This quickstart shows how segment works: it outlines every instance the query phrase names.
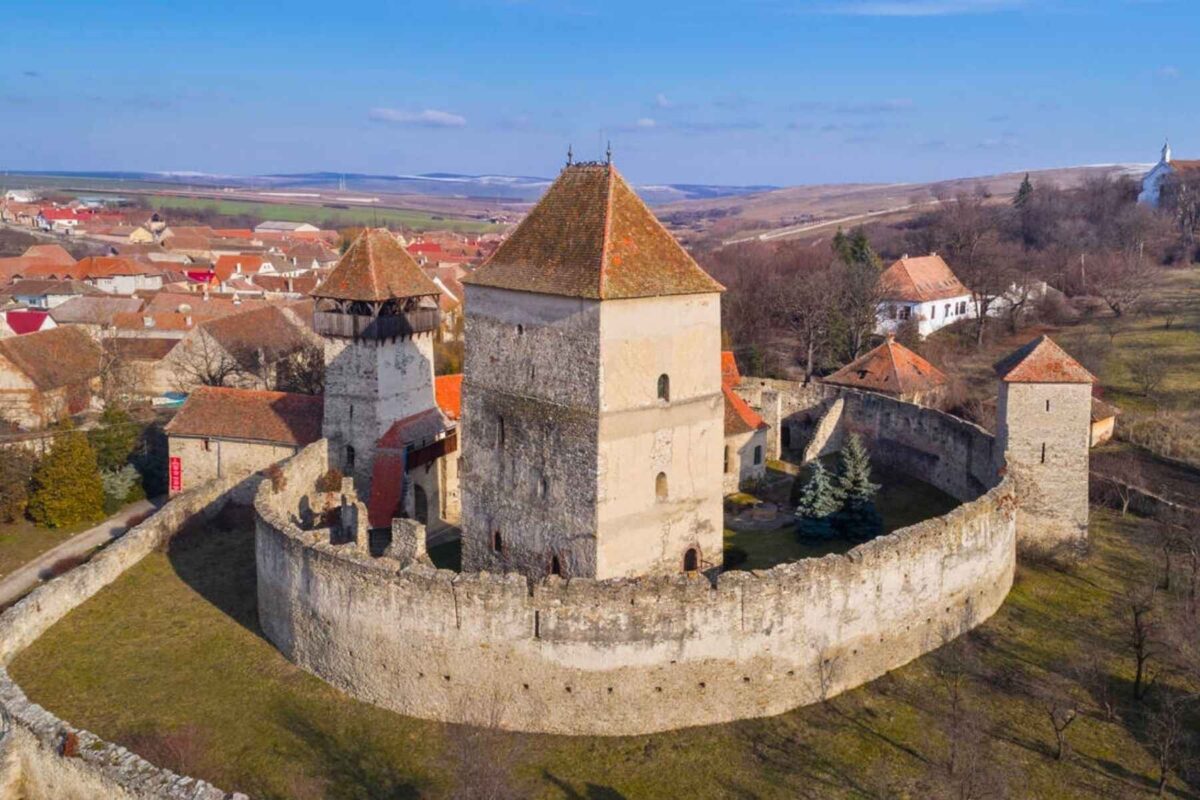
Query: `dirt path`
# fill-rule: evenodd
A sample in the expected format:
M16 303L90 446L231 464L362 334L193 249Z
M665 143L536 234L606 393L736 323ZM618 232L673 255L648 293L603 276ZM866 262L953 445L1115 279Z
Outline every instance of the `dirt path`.
M15 601L36 586L54 563L64 558L85 556L99 546L124 534L131 518L153 512L156 507L150 500L142 500L126 507L121 511L98 525L82 532L49 550L14 571L0 581L0 608Z

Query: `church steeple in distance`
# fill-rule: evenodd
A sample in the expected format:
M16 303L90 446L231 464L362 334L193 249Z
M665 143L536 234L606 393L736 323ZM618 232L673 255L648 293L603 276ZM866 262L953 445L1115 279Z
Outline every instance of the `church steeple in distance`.
M1161 153L1161 163L1170 163L1172 156L1169 140L1165 140Z

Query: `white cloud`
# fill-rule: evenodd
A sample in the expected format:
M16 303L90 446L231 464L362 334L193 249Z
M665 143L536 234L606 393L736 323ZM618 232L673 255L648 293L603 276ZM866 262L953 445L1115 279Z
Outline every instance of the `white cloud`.
M1019 8L1026 5L1026 0L836 0L824 5L821 9L826 13L867 16L918 17L992 13Z
M442 110L429 109L414 111L378 107L371 109L368 115L370 120L402 125L439 128L462 127L466 126L466 120L463 116Z
M1181 73L1178 67L1171 65L1166 65L1159 68L1157 71L1158 76L1167 79L1175 79L1179 78Z
M658 93L655 98L654 103L654 107L661 109L669 109L674 107L675 103L668 98L664 93Z
M637 128L645 129L649 129L657 127L657 121L651 118L645 117L637 120L636 125Z

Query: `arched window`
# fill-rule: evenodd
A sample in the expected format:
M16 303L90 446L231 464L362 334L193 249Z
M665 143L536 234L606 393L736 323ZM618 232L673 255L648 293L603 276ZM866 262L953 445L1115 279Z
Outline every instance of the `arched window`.
M562 576L562 567L561 562L557 554L552 556L549 568L549 575Z
M345 462L347 471L353 471L355 464L355 451L353 446L347 445L345 451Z
M657 396L659 400L670 402L670 380L668 374L663 374L659 376L657 386Z
M683 568L685 572L693 572L699 569L700 558L698 548L692 547L685 552L683 560Z
M668 496L668 483L666 474L661 472L656 476L655 485L656 497L658 501L665 501Z
M497 553L501 553L503 550L503 542L500 530L496 529L492 535L492 550Z

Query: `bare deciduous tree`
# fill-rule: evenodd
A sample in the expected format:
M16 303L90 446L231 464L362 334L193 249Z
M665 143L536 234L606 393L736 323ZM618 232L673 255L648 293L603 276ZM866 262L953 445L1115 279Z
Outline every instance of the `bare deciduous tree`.
M1156 618L1155 591L1153 587L1134 587L1126 592L1121 601L1128 624L1126 641L1135 661L1135 676L1132 689L1134 698L1139 701L1144 698L1148 687L1153 680L1149 673L1149 662L1158 655L1158 623Z
M1145 254L1142 242L1114 251L1102 252L1091 259L1092 292L1103 300L1115 316L1119 317L1139 311L1143 302L1158 282L1160 270Z

